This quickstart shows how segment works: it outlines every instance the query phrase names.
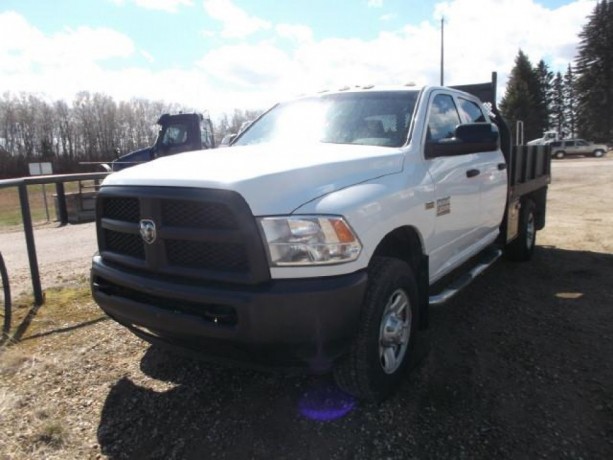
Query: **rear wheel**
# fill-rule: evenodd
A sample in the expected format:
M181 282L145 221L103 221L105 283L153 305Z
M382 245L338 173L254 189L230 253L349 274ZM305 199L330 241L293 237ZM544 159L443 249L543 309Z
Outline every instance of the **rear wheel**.
M599 158L604 156L604 151L599 149L594 151L593 154L594 157Z
M519 230L519 234L516 239L511 242L505 249L505 254L508 259L515 261L525 261L530 260L533 254L535 246L537 228L536 230L535 204L530 200L524 200L520 213Z
M561 159L565 157L565 152L563 151L557 151L552 155L557 159Z
M398 384L408 365L413 351L418 321L418 298L415 278L409 265L397 259L382 257L375 257L370 265L368 286L362 305L359 331L349 354L339 363L334 372L336 382L341 389L361 399L380 401L390 394Z

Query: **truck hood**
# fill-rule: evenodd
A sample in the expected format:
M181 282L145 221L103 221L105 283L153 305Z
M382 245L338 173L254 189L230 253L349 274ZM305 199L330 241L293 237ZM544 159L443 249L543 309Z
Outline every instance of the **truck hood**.
M234 147L222 149L195 151L162 158L112 174L106 178L103 185L188 187L232 190L240 193L250 206L254 215L288 214L303 204L316 198L346 187L378 177L401 171L403 162L402 150L387 147L329 144L316 144L300 146L292 145L262 144L263 145Z

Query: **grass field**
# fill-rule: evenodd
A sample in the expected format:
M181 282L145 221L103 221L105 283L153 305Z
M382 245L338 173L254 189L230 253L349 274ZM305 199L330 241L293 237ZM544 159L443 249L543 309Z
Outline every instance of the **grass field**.
M56 221L56 211L54 195L56 194L56 189L55 184L49 184L45 185L31 185L27 187L32 220L35 225L50 222ZM22 216L18 188L16 187L11 187L0 189L0 230L20 226L22 225ZM65 187L65 193L77 192L79 189L79 182L66 182ZM82 185L88 187L93 186L93 181L83 181ZM48 215L45 209L45 196L46 196Z

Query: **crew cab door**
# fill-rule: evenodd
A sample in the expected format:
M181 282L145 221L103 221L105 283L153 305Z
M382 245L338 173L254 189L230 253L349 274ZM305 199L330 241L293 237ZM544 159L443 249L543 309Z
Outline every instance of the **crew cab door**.
M476 153L475 169L479 171L478 175L473 178L479 183L480 197L480 226L477 230L476 239L480 240L487 237L498 230L506 207L507 191L507 169L506 161L500 149L496 148L490 151ZM481 106L472 100L460 96L456 98L461 118L463 123L479 123L487 121Z
M463 256L463 252L477 241L481 218L480 205L480 183L478 179L479 158L474 152L440 155L429 150L429 146L451 142L454 136L455 128L462 123L457 106L451 94L439 91L431 94L424 143L424 154L435 188L435 202L426 204L435 215L434 231L432 249L429 255L431 279L437 279L453 268Z

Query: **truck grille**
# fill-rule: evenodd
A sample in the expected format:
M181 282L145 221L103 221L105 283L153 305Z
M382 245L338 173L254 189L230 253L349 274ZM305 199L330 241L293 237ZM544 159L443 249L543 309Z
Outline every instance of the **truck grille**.
M270 276L266 258L255 220L247 204L241 196L235 192L203 189L154 187L120 187L108 186L101 189L97 198L97 223L99 248L101 257L116 264L141 271L199 280L254 284L269 280ZM155 225L155 240L147 244L140 233L140 224L143 220L150 221Z
M137 235L104 229L104 238L107 250L112 251L117 254L121 254L143 260L145 259L144 247L142 238L138 235Z

